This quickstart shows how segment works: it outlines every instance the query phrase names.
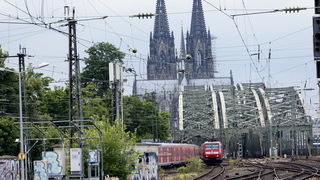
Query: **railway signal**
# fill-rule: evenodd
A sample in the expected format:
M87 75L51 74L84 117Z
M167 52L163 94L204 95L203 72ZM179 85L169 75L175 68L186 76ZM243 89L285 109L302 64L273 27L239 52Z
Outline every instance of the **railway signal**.
M313 33L314 55L315 60L319 60L320 58L320 16L314 16L313 19Z
M320 0L315 0L315 14L320 14Z

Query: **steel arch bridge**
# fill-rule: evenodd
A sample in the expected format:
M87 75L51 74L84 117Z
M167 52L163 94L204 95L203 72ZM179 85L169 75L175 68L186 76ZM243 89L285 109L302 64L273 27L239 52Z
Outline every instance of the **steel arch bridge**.
M265 84L261 83L248 84L242 84L222 86L186 86L179 93L178 113L180 136L180 140L199 144L205 141L212 140L219 140L223 142L225 149L229 156L235 155L241 153L246 157L271 156L279 156L284 154L293 155L309 155L311 150L312 138L312 123L311 118L306 112L299 90L295 87L279 88L266 88Z

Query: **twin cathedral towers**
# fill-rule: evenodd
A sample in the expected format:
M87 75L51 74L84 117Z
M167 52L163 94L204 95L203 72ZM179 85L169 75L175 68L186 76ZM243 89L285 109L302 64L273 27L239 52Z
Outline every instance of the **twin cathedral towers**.
M147 80L177 80L181 81L183 77L179 77L178 73L184 72L184 78L188 81L191 79L209 79L214 78L215 69L214 60L215 59L212 52L212 38L210 34L210 30L207 31L204 16L202 4L202 0L193 0L193 5L190 32L188 31L185 38L182 30L179 56L177 55L175 47L173 31L170 33L165 0L157 0L156 9L156 13L153 33L150 33L150 54L148 58L147 69Z
M190 29L184 34L183 29L181 35L180 50L178 51L175 46L175 40L173 32L170 32L166 7L165 0L157 0L155 16L154 29L150 36L150 50L147 63L147 79L135 79L133 86L133 93L139 96L143 96L147 93L153 94L157 102L158 107L161 112L167 112L172 115L169 121L170 125L170 129L177 129L183 126L183 121L188 115L184 114L184 104L190 100L186 97L189 91L198 91L203 94L202 90L206 88L221 85L232 85L232 77L216 77L215 64L215 52L213 52L213 38L210 33L210 29L207 32L203 9L201 0L193 0L193 4Z

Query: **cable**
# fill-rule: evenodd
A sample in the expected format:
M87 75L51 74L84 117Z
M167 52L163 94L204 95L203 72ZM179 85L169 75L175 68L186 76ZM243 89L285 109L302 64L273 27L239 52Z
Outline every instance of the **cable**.
M254 69L258 74L262 81L263 81L263 79L257 66L253 60L251 54L247 45L244 40L243 35L241 33L237 23L236 22L234 18L218 8L212 4L210 3L206 0L203 0L211 6L219 11L231 19L232 19L233 22L240 37L244 46L249 57L251 61L254 66Z
M219 11L231 19L233 19L230 15L226 13L212 4L207 1L208 0L202 0L214 8L218 11Z
M28 5L26 0L24 0L25 5L27 12L28 16L29 15L31 22L35 23L35 22L29 10Z
M30 16L30 17L33 21L35 19L40 22L44 24L46 23L41 21L40 21L36 18L34 17L29 13L23 10L15 5L11 3L6 0L4 0L4 1L18 10L24 13L29 16Z
M267 42L269 43L277 41L285 38L298 33L303 31L312 27L313 26L309 26L304 28L303 28L299 30L293 32L283 36L270 41L271 42Z
M273 75L280 74L287 71L300 67L303 65L308 64L314 62L314 60L311 60L306 63L300 64L289 68L284 70L280 71L277 72L272 74ZM255 80L259 80L257 79L252 79ZM264 78L266 78L265 76Z
M99 2L104 6L110 10L120 17L122 16L119 16L119 14L117 13L112 9L106 5L102 2L100 1L102 0L96 0ZM132 25L132 26L136 28L138 30L142 32L148 36L149 36L149 33L147 33L141 29L136 26ZM131 25L131 23L129 21L122 17L123 21L124 20L129 24Z

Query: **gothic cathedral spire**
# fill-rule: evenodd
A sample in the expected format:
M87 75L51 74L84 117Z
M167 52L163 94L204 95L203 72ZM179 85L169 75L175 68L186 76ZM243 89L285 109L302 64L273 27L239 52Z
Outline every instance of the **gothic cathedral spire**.
M212 52L211 38L210 31L207 32L205 22L202 4L202 0L193 0L193 5L190 32L187 32L186 42L187 54L191 55L191 59L186 62L186 70L188 79L201 79L214 78L214 63L213 59Z
M154 36L157 37L170 37L169 23L168 22L167 14L165 2L164 0L157 0L156 11L155 15L156 14L154 26Z
M179 58L182 59L186 57L185 45L185 41L182 27L181 30L181 37L180 50L180 54Z
M207 36L205 21L203 12L202 1L200 0L194 0L193 3L192 15L191 22L190 34L191 36L200 37Z
M150 32L150 54L148 58L147 69L147 76L148 80L162 80L177 79L176 61L175 54L175 49L173 32L170 33L168 20L166 8L164 0L157 0L155 21L153 34Z

